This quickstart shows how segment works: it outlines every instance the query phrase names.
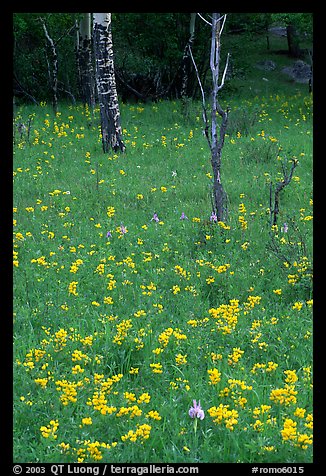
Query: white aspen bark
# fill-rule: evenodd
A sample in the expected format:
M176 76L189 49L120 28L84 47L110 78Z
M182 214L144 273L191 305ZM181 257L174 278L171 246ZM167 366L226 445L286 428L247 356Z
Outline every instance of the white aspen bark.
M102 141L104 152L108 152L110 147L116 151L118 150L125 151L125 146L122 140L122 131L120 123L120 113L116 86L114 66L113 49L111 26L111 13L93 13L94 44L96 63L96 82L97 86L101 117Z
M195 27L196 13L191 13L190 16L189 38L184 50L183 57L182 74L183 72L182 80L181 93L181 97L184 101L187 96L188 79L189 71L189 67L191 51L195 35Z
M91 13L85 13L82 18L79 25L77 51L77 55L79 71L80 87L83 101L88 104L92 111L94 111L95 105L95 90L94 71L92 57Z
M47 41L48 40L51 50L53 63L52 64L52 77L50 77L52 89L53 97L53 106L55 113L57 112L58 104L57 90L58 88L58 78L57 80L58 72L58 58L56 49L55 44L53 40L50 36L47 29L45 22L43 18L40 18Z
M212 94L211 136L211 161L213 172L213 193L214 211L217 216L218 221L225 221L227 212L226 199L226 194L222 185L221 176L221 157L227 125L229 110L224 111L218 101L218 92L223 86L228 65L228 55L225 68L223 74L221 84L218 85L220 60L220 36L224 26L226 15L222 17L217 13L213 13L212 18L212 34L211 41L210 64L213 85ZM221 115L221 123L219 129L219 138L218 136L217 115ZM223 23L221 23L223 17Z
M205 125L204 133L207 139L211 154L211 162L213 173L213 184L212 203L213 211L216 216L218 221L225 221L227 218L227 196L222 184L221 177L221 156L227 127L229 108L223 110L218 101L218 92L223 87L227 71L229 60L228 54L220 86L218 83L219 77L220 55L220 37L224 27L226 19L226 13L221 17L219 13L212 13L212 23L209 22L198 13L201 18L212 27L211 39L210 62L210 67L212 75L212 90L211 139L209 136L209 125L205 102L205 96L196 65L190 47L189 52L194 65L202 95L203 113L203 117ZM219 127L219 138L218 135L218 130L217 115L221 116L221 123Z

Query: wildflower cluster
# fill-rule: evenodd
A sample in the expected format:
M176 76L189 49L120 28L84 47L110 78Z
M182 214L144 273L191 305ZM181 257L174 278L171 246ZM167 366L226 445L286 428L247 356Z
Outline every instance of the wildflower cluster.
M235 410L230 410L228 405L220 404L218 407L214 406L207 410L209 414L212 418L214 423L219 425L224 423L226 428L231 431L233 431L236 424L238 424L238 412Z
M50 438L57 439L58 436L56 432L57 432L59 425L59 424L58 420L51 420L48 426L41 426L40 429L41 433L44 438Z
M238 322L238 318L240 310L239 304L239 300L235 299L229 300L229 304L222 304L217 308L213 308L209 309L209 313L216 321L216 325L218 330L224 334L230 334L235 329Z

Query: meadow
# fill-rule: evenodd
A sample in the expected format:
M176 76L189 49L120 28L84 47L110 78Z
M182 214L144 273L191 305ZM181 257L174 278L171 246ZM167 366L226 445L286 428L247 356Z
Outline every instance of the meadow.
M180 100L120 105L124 141L127 149L124 154L102 153L98 109L93 116L86 106L61 104L55 116L50 105L20 106L15 113L13 241L14 294L14 460L18 462L163 462L167 463L226 462L312 462L312 380L312 98L301 85L289 91L222 99L231 107L229 127L223 150L221 176L228 199L228 220L215 222L211 205L212 168L202 123L200 102L190 101L185 109ZM282 190L277 225L270 226L270 192L283 177L282 165L289 170L292 158L298 161L290 184ZM18 123L30 124L29 130L17 131ZM204 412L196 413L194 399Z

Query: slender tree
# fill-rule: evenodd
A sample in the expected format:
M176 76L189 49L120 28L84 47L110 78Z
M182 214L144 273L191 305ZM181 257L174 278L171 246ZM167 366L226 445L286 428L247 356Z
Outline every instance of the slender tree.
M212 74L213 87L212 94L212 106L211 135L212 139L211 148L211 161L213 172L213 194L215 211L218 221L225 221L227 211L226 202L226 194L222 185L221 176L221 157L228 120L228 116L229 110L223 110L218 100L218 92L223 87L228 66L229 54L227 60L220 84L218 84L219 80L220 51L221 45L221 35L226 18L225 14L222 19L219 13L212 13L212 34L211 43L210 66ZM217 118L217 114L221 116L221 122L218 135Z
M193 44L195 35L195 27L196 13L190 13L189 39L185 47L183 55L182 72L182 76L181 97L184 102L188 94L187 92L188 88L188 84L189 70L191 62L190 54L190 50Z
M205 125L204 133L207 139L211 154L211 162L213 173L213 183L212 204L213 212L218 221L225 221L227 217L227 196L222 184L221 175L221 158L228 121L229 107L224 111L218 100L218 94L224 85L229 62L229 53L227 56L225 67L219 84L221 37L226 19L226 14L221 16L219 13L212 13L212 22L209 22L200 15L205 22L210 24L211 29L210 67L212 75L211 123L211 133L209 133L209 122L207 114L204 91L196 65L192 53L190 46L189 50L195 69L202 96L203 112L203 117ZM219 126L217 120L218 114L221 118L221 122Z
M92 47L92 42L91 13L84 13L82 18L79 23L79 27L77 31L77 59L79 78L80 88L82 99L93 111L95 106L95 86Z
M107 153L111 147L115 151L125 151L125 146L122 139L122 131L120 121L120 114L116 84L114 66L113 49L111 25L111 13L93 13L93 21L94 43L96 71L96 82L100 109L103 152Z
M287 25L286 29L287 35L288 49L289 55L294 57L296 58L300 57L301 53L300 44L300 36L298 31L293 23L291 23Z
M41 23L47 40L50 46L52 59L52 74L50 70L50 66L48 67L49 71L49 76L52 92L53 98L52 103L53 101L53 107L56 114L58 106L58 58L56 46L55 42L49 34L45 20L42 18L40 18Z

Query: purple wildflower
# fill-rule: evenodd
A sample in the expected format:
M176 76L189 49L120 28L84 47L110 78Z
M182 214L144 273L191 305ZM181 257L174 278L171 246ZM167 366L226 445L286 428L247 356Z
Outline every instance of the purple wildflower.
M286 223L284 223L282 228L281 229L282 232L287 233L288 231L288 224Z
M159 222L159 219L156 213L155 212L151 220L152 222L154 220L156 223Z
M210 217L210 221L212 221L216 223L217 221L217 215L213 212L212 212Z
M183 211L180 217L180 220L188 219L188 218Z
M189 416L192 418L198 418L201 420L203 420L205 416L203 409L201 408L200 401L198 401L198 406L196 400L193 400L193 405L189 410Z
M111 238L112 236L111 232L109 230L106 235L107 238Z
M124 225L121 223L120 230L121 233L124 234L127 232L127 231Z

